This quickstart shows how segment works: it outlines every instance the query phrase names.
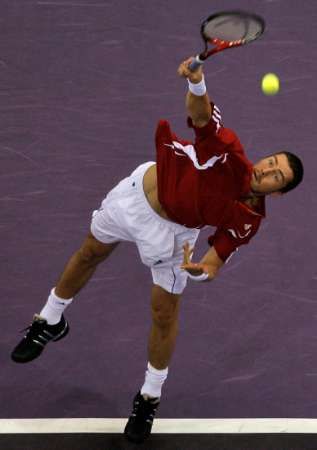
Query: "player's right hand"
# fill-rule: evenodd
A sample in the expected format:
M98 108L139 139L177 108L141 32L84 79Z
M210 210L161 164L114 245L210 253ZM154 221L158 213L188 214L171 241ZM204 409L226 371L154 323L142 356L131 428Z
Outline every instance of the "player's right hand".
M202 66L199 67L196 71L192 72L189 68L190 63L195 59L191 57L181 63L178 68L178 75L182 77L188 78L192 83L199 83L202 79L203 75Z

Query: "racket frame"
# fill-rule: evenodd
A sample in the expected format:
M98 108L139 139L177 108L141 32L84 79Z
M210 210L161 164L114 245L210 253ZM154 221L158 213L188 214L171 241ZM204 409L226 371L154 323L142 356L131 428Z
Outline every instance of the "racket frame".
M197 70L199 66L201 66L208 57L212 55L222 51L228 49L241 46L251 42L255 40L262 35L265 29L265 23L264 19L260 16L256 14L240 10L232 10L215 13L211 15L201 23L200 33L205 45L204 51L197 55L191 63L190 62L189 69L193 71ZM250 39L241 39L237 40L229 41L222 40L218 38L211 38L206 36L204 32L207 24L214 19L226 15L235 15L240 16L247 17L256 21L260 26L260 30L254 38ZM215 46L208 50L208 44L212 44Z

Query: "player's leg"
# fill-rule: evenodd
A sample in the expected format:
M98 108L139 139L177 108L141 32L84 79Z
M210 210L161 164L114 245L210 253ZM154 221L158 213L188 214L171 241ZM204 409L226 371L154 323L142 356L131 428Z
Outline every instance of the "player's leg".
M129 230L136 230L139 218L136 213L139 200L136 187L136 176L140 171L140 167L128 177L122 180L111 190L103 201L99 209L93 212L91 224L91 232L79 250L70 259L56 286L52 291L44 307L28 329L27 334L13 352L12 357L15 362L27 362L39 356L47 342L60 339L67 334L69 327L62 313L72 301L73 297L87 282L94 272L98 264L106 259L120 241L134 241L133 236ZM142 178L140 173L137 178L142 189ZM145 164L145 168L150 164Z
M145 377L145 381L140 391L135 397L133 403L133 410L125 428L125 435L129 441L138 443L143 441L150 435L154 417L160 401L162 387L168 375L168 366L174 351L178 329L178 319L180 298L180 294L174 294L167 291L158 285L154 285L152 289L151 309L152 317L152 323L148 343L148 365Z
M63 315L64 311L71 303L75 295L84 287L95 271L99 263L105 260L112 252L119 242L106 244L99 241L90 232L79 249L69 260L55 288L51 292L46 303L42 309L39 315L35 315L34 319L26 334L13 351L11 355L12 359L16 362L25 363L34 359L40 355L46 345L50 341L56 341L65 337L69 330L69 326Z
M152 269L152 273L154 285L152 289L151 307L152 321L148 342L148 361L144 384L135 397L133 403L133 410L125 428L125 435L128 440L134 442L142 442L150 435L155 414L159 405L163 385L168 375L168 365L174 352L178 328L178 319L181 295L186 285L187 277L186 273L180 270L180 264L178 261L175 266L164 267L156 266Z
M28 362L39 356L48 342L60 340L68 333L69 327L62 312L72 303L73 298L88 281L95 271L98 264L109 256L119 242L126 239L125 227L123 226L120 214L116 213L119 209L117 204L122 194L119 183L107 196L103 201L100 208L93 213L90 232L79 249L69 260L55 288L51 292L39 315L35 315L33 322L27 329L27 333L10 355L15 362Z

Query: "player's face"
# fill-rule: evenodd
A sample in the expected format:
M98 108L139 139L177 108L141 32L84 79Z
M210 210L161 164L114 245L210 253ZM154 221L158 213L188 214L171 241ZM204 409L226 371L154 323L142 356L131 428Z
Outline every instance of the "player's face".
M251 179L251 188L254 193L263 194L268 194L279 191L289 183L293 178L293 172L289 165L289 163L286 155L282 153L278 153L263 159L256 163L253 167L253 171Z

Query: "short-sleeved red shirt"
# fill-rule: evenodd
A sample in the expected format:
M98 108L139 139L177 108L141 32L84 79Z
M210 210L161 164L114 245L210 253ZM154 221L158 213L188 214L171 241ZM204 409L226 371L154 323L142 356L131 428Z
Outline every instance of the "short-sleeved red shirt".
M195 131L195 142L179 139L172 131L168 122L164 120L159 121L156 133L158 191L159 200L170 219L189 228L201 228L207 225L216 226L217 230L208 240L209 244L213 245L219 257L224 261L241 245L248 243L258 230L261 220L265 215L265 208L264 197L259 203L256 210L252 209L242 202L242 198L249 194L252 171L252 165L246 157L242 146L236 134L231 130L222 126L220 112L218 108L214 105L212 118L206 126L199 128L193 126L191 119L188 119L188 125Z

